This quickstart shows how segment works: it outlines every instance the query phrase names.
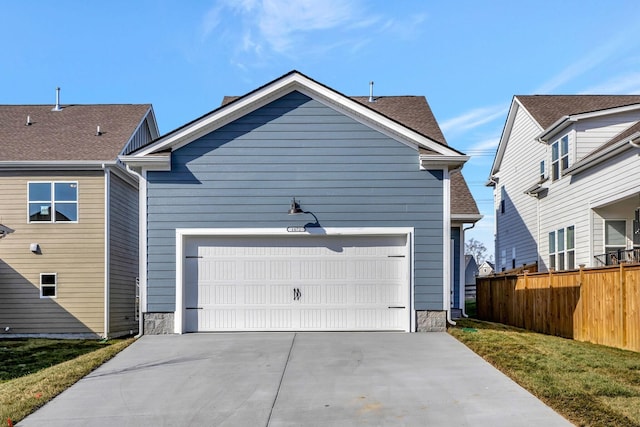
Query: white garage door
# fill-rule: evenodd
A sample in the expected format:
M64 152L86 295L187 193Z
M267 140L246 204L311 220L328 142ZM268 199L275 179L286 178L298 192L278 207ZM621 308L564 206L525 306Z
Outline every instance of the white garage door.
M198 331L383 330L409 330L410 319L409 300L409 256L406 236L306 236L188 237L184 249L185 328L187 332Z

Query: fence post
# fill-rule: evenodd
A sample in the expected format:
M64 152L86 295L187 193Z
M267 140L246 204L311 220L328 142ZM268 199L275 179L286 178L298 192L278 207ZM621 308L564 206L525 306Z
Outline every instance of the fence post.
M626 293L625 278L624 263L620 263L620 267L619 271L620 277L620 305L621 303L620 310L621 326L622 336L621 343L623 348L627 348L627 325L626 318L627 320L626 305Z

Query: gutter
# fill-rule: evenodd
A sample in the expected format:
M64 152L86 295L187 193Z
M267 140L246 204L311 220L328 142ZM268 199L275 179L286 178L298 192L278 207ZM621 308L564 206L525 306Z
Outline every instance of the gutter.
M106 167L114 166L118 163L115 161L46 161L0 161L0 168L4 170L22 170L26 169L51 170L93 170L97 171L102 170Z
M571 123L578 121L574 117L565 115L559 119L546 129L537 137L535 139L541 143L546 144L547 142L544 138L560 131L566 127Z
M628 138L624 139L612 146L604 150L597 156L594 155L592 158L583 159L582 161L575 164L571 167L564 170L566 174L572 175L580 172L592 165L596 165L617 155L628 148L627 143L632 147L640 148L640 144L633 141L640 138L640 132L637 132Z

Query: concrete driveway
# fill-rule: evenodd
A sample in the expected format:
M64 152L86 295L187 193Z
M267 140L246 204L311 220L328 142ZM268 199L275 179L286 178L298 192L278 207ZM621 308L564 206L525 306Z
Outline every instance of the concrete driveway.
M38 411L21 422L19 426L385 426L568 426L568 422L446 333L225 333L163 336L144 336L109 362L83 379Z

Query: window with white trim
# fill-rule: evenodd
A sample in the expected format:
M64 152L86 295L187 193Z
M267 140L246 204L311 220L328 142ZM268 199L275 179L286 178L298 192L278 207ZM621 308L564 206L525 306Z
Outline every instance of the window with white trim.
M569 138L567 134L559 140L555 141L552 145L551 179L554 181L562 177L563 171L569 167Z
M40 298L57 298L57 273L40 273Z
M30 223L39 222L78 222L78 182L28 182L28 220Z
M575 226L571 226L554 231L549 232L549 269L560 270L570 270L575 268Z
M545 162L543 159L540 163L539 171L539 175L540 181L544 180L545 176Z
M605 253L616 253L622 250L626 250L627 245L626 236L626 220L605 220Z

